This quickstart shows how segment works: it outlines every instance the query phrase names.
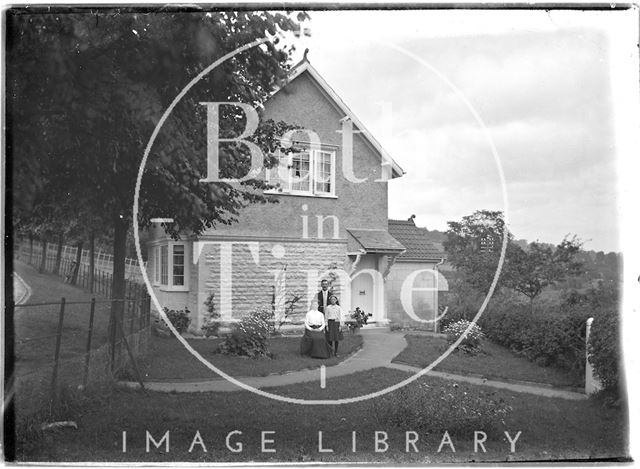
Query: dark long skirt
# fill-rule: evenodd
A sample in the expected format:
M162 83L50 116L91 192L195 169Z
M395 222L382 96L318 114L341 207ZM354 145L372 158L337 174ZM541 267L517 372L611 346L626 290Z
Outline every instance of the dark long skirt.
M344 339L343 334L340 330L340 322L335 320L328 320L327 341L332 342L341 341Z
M314 358L330 358L330 349L326 339L325 331L310 331L306 329L301 341L300 350L301 355L308 355Z

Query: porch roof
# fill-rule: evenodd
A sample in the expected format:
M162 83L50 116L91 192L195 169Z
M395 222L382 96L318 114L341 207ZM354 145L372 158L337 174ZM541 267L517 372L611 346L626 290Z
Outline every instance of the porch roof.
M430 241L427 228L417 227L412 219L408 220L394 220L390 219L388 222L388 228L391 235L397 239L406 247L406 251L398 257L399 260L414 261L427 261L440 260L447 257L443 249L436 244Z
M367 253L373 253L386 254L384 253L398 254L404 251L405 247L392 236L387 230L379 229L346 229L349 234L349 248L356 248Z

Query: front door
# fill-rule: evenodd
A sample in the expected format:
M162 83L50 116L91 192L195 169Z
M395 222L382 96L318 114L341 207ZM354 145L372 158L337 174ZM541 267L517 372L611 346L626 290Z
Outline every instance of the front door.
M370 269L377 272L377 260L375 255L362 255L358 264L356 270L352 276L351 287L351 311L358 307L367 313L371 313L374 315L368 319L373 322L378 319L379 312L376 310L376 306L375 296L376 292L374 288L375 283L372 276L365 272L356 275L359 271Z

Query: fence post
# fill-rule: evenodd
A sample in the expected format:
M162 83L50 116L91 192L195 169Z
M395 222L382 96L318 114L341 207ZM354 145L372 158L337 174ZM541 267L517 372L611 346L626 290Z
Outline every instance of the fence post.
M602 385L599 379L595 376L593 368L589 360L589 343L591 328L594 318L592 317L587 320L586 324L585 345L586 352L585 361L585 394L589 395L594 393L602 389Z
M142 390L146 392L140 371L139 370L133 354L131 350L125 335L122 324L116 316L116 323L122 336L123 341L133 368L136 375L137 380L140 385Z
M65 306L66 299L62 296L60 305L58 326L57 330L56 343L54 357L54 364L52 376L51 387L51 400L54 407L56 402L57 394L56 386L57 382L60 350L63 324L64 320Z
M90 313L88 333L87 339L85 363L83 379L83 386L86 387L88 379L91 348L92 335L94 318L95 308L95 298L91 299Z

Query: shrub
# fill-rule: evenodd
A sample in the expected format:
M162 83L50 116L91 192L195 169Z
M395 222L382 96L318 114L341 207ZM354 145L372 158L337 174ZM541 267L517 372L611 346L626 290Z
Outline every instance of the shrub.
M208 314L207 321L201 326L201 330L203 331L206 337L217 336L220 326L220 314L215 311L214 293L212 291L208 296L204 303L206 310Z
M593 365L595 374L600 380L604 388L614 390L618 388L620 377L620 361L621 357L620 350L619 323L618 314L616 310L611 310L597 316L592 325L589 343L589 361Z
M555 366L569 371L575 374L576 378L584 376L585 354L585 324L591 313L586 308L561 305L537 305L532 312L529 304L505 302L493 304L481 318L480 323L487 337L496 343L502 345L542 366Z
M269 356L268 347L268 336L275 331L273 320L273 313L269 307L260 307L249 316L242 319L240 322L233 325L232 330L226 337L224 341L219 347L217 351L222 354L229 355L245 356L253 358Z
M475 354L482 350L482 342L485 337L481 329L477 324L473 324L466 320L460 320L450 324L443 331L447 336L447 341L451 346L462 335L469 329L469 331L460 343L457 348L469 354Z
M354 311L349 315L353 321L349 323L349 328L352 330L357 329L367 324L368 320L372 313L367 313L359 308L361 307L356 307Z
M390 423L395 426L417 431L440 432L447 431L451 434L468 434L469 428L486 431L494 431L505 427L505 420L513 409L502 398L497 397L497 391L487 391L454 383L444 382L433 385L421 380L378 398L372 404L373 412L379 423L386 425Z
M166 315L171 323L177 331L181 334L185 332L188 328L191 322L191 318L189 317L190 311L186 308L183 310L175 310L164 307L163 310Z

